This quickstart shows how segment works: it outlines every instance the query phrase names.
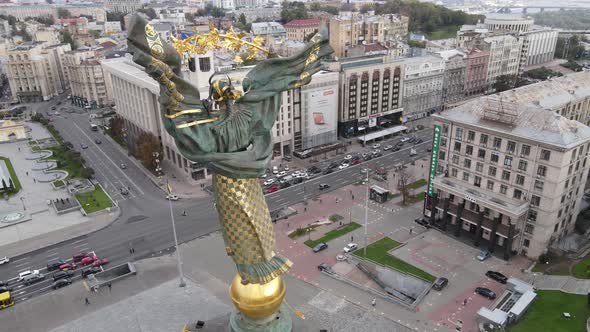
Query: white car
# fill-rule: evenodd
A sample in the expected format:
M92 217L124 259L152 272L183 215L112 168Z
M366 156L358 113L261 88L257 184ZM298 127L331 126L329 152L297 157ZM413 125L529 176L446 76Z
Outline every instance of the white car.
M301 173L301 171L296 171L292 173L292 176L295 177L299 177Z
M393 148L393 146L389 145L385 145L387 146L384 146L383 150L386 151L387 151Z
M9 262L9 258L7 256L3 256L5 257L0 258L0 265L2 265Z
M273 184L275 181L275 179L271 179L273 178L269 179L263 182L264 185L267 186Z
M308 173L303 172L299 174L298 177L301 178L307 178L309 176Z
M176 194L172 193L166 195L166 199L174 201L177 201L179 198Z
M343 250L344 250L345 253L348 253L357 249L358 248L358 244L354 243L350 243L346 245Z
M349 167L351 165L347 163L344 163L340 165L339 168L341 170Z
M401 140L402 143L404 143L410 140L409 139L408 137L403 137Z
M285 171L289 171L289 167L288 166L284 166L286 167L283 167L284 172Z
M379 144L373 144L372 147L374 149L378 149L382 146Z
M352 159L352 155L347 155L343 158L346 160L348 160Z
M37 270L32 270L34 271L28 270L26 271L24 271L20 273L19 272L19 276L18 281L22 281L26 276L34 274L39 274L39 271Z
M277 176L280 177L286 176L287 174L287 172L286 171L283 171L279 172Z
M272 173L274 174L278 174L279 170L278 172L278 168L277 166L273 166Z
M262 178L267 178L268 174L267 176L267 173L263 174L259 177Z

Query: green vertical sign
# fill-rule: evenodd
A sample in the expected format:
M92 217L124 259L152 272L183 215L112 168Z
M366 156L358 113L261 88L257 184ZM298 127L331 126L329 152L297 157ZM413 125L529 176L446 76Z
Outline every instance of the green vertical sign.
M440 125L435 125L431 159L430 168L430 173L428 185L428 193L427 191L428 196L432 197L434 192L434 179L436 175L438 160L439 153L440 133L441 129Z

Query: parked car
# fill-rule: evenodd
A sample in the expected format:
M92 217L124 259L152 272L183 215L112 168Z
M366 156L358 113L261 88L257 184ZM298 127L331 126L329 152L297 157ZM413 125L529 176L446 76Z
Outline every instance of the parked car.
M378 149L382 146L379 144L373 144L372 147L372 149Z
M487 250L482 250L478 255L476 258L480 261L483 261L491 257L491 253Z
M61 279L57 280L52 284L52 288L55 289L61 288L67 286L71 284L73 282L68 278L64 278L66 279Z
M400 141L402 143L408 142L410 139L411 138L406 137L402 137Z
M126 169L127 167L125 163L121 163L120 166L121 169Z
M104 259L98 259L92 263L92 266L95 267L99 267L105 265L109 263L108 259L102 258Z
M392 149L394 147L391 145L385 145L383 148L384 151L387 151Z
M421 217L414 220L414 221L418 224L427 228L431 227L429 223L425 218Z
M46 266L48 272L59 269L60 266L66 263L66 261L62 259L58 258L48 261Z
M352 155L346 155L344 158L344 160L351 160L352 159Z
M282 171L278 173L277 177L283 177L287 175L287 172L286 171Z
M396 152L400 150L400 147L399 146L395 146L392 150L392 152Z
M90 256L88 255L90 254L83 252L79 252L81 253L74 254L72 258L75 263L79 262L83 259Z
M60 265L59 268L60 271L64 271L76 269L77 265L74 263L67 263Z
M315 166L311 166L311 167L307 169L308 174L309 173L316 174L323 172L322 171L319 167Z
M340 165L339 168L341 170L342 170L349 167L351 165L348 163L344 163Z
M325 175L332 173L334 170L331 168L326 169L325 172L324 170L322 174Z
M499 272L490 270L486 272L486 276L503 284L506 284L508 279L506 276Z
M413 143L417 140L416 139L415 137L411 137L408 139L408 143Z
M324 272L331 274L334 274L334 272L331 267L327 264L326 263L322 263L318 265L318 270Z
M351 161L351 165L357 165L361 163L361 160L357 159L355 159Z
M52 106L51 109L52 110L56 110L56 106Z
M92 264L94 261L98 259L96 256L90 256L83 258L80 262L80 264L84 266Z
M128 190L124 188L120 188L120 193L123 195L128 195L129 193L129 191Z
M444 277L440 277L436 279L432 287L436 290L441 291L448 283L448 279Z
M284 172L285 171L289 171L289 166L287 165L283 167Z
M292 184L298 184L303 182L304 180L304 178L302 177L298 177L292 180Z
M328 248L328 245L325 243L320 243L316 245L312 250L316 253Z
M179 200L179 198L176 194L172 193L170 193L166 195L166 199L168 200L177 201Z
M10 292L14 289L11 288L9 288L4 286L3 286L1 287L0 288L0 293L9 292Z
M40 273L36 273L38 274L30 274L26 276L25 276L23 280L25 285L27 285L27 286L37 282L41 281L45 279L45 275Z
M23 281L25 278L26 277L30 275L36 275L40 274L38 270L28 270L26 271L20 272L19 275L18 281Z
M95 143L97 144L101 144L102 143L100 139L95 139Z
M373 157L369 154L366 154L363 158L364 161L367 161L372 160Z
M80 145L82 149L87 149L88 147L86 144L82 143Z
M52 276L54 281L56 281L60 279L68 278L68 279L72 277L75 273L74 271L69 270L67 271L61 271L55 272Z
M272 173L274 174L278 174L279 170L278 172L278 168L277 166L273 166Z
M496 297L496 293L491 290L487 288L481 287L477 287L474 292L485 297L491 300L494 300Z
M267 193L271 193L275 192L279 190L279 186L275 184L266 189L266 191Z
M97 273L102 271L103 270L99 267L93 267L86 269L82 271L82 277L85 278L89 275Z
M424 141L420 138L416 138L416 140L414 142L415 145L423 142Z
M346 261L348 260L347 256L339 254L339 255L336 256L336 261L340 262L345 261Z
M376 158L382 156L382 154L381 150L376 150L372 151L372 154L371 154L373 158Z
M322 183L323 184L319 184L319 190L324 190L330 188L330 186L328 184Z
M0 265L2 265L8 263L9 263L9 258L6 256L2 257L0 259Z
M262 183L266 186L273 184L275 181L275 179L273 178L271 178L266 180Z
M358 244L354 243L350 243L346 245L343 250L344 250L345 253L348 253L353 251L357 249L358 248Z

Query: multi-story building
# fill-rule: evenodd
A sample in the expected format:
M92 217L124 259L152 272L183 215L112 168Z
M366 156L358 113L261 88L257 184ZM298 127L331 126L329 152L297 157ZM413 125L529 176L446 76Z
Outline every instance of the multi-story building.
M63 27L66 30L70 33L77 46L81 46L86 44L90 45L93 41L92 37L89 32L88 25L88 19L85 17L78 17L80 18L75 18L61 19L59 22Z
M319 19L305 19L303 20L294 20L290 21L284 25L287 35L287 39L295 41L304 42L307 37L319 31L320 26L321 22Z
M276 22L258 22L256 23L252 23L251 30L254 35L259 36L265 38L265 42L267 45L272 44L275 39L284 39L286 36L286 31L284 27L280 24Z
M590 148L590 128L579 122L567 119L549 108L541 105L512 103L497 95L479 98L433 116L435 127L435 139L433 155L439 157L432 163L436 172L431 173L426 209L426 214L443 230L451 232L456 236L469 238L476 247L485 246L491 251L498 250L507 259L518 253L534 258L545 252L546 248L572 231L580 208L589 168L588 155Z
M142 7L142 0L105 0L104 4L107 11L111 12L130 13L134 13L138 9Z
M45 4L25 5L20 4L18 5L14 5L0 6L0 14L13 16L20 21L25 21L26 18L42 17L50 16L57 20L58 19L57 10L58 6ZM106 20L106 12L102 6L94 4L65 4L58 7L68 10L74 18L81 15L90 15L97 21L102 22ZM118 2L123 2L118 0L112 0Z
M102 67L100 61L102 57L98 49L81 48L65 54L65 68L68 74L70 86L72 103L79 107L98 108L112 103L112 87L109 81L105 80Z
M213 1L215 5L216 6L225 9L232 10L236 8L236 6L234 0L215 0Z
M382 43L389 40L396 40L405 37L408 32L408 23L409 21L407 17L393 14L383 15L376 15L371 10L366 14L359 14L355 12L341 12L339 16L332 17L329 24L330 28L330 44L335 51L335 56L340 57L344 57L348 56L348 49L353 48L364 43Z
M487 75L489 59L489 51L484 51L477 48L473 48L467 51L465 61L465 71L464 92L466 97L482 94L486 91L487 83Z
M416 57L403 59L404 72L403 77L403 123L424 118L433 113L441 110L443 98L443 90L445 75L445 60L439 56L429 55L428 56Z
M534 26L532 30L520 33L520 37L523 41L523 50L522 55L525 59L520 61L523 66L529 66L548 62L553 60L558 38L559 32L555 29L543 27L538 27Z
M36 30L33 35L33 40L37 42L42 42L46 44L44 45L52 45L61 43L59 33L56 29L49 27L43 27Z
M400 60L386 61L387 57L379 56L364 56L355 58L344 58L326 62L327 69L340 73L340 83L338 101L338 131L340 136L350 137L386 126L400 124L402 119L402 85L404 65Z
M282 8L276 7L264 8L240 8L239 10L235 10L232 12L237 18L241 14L245 15L247 22L264 21L270 21L279 20L281 17L280 13Z
M248 7L250 8L263 7L267 5L268 4L268 0L234 0L236 9L237 8Z
M532 29L535 20L531 17L518 14L505 14L499 13L497 14L486 14L486 16L483 25L484 28L491 32L499 31L500 32L526 32Z
M466 55L459 51L455 50L439 51L437 54L445 60L445 68L443 88L443 98L442 102L444 106L458 102L465 98L464 90L466 61L465 62Z
M8 51L7 73L12 94L12 100L23 102L37 102L47 100L64 92L67 87L67 77L63 69L63 54L71 49L69 44L60 44L47 47L43 47L43 43L37 42L30 42L16 46Z

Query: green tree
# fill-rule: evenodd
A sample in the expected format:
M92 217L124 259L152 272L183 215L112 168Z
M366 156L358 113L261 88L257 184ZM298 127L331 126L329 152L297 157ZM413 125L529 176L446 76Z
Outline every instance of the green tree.
M241 13L238 19L238 22L244 26L247 25L248 21L247 23L246 17L244 13Z
M50 26L56 23L53 17L51 16L41 16L43 17L38 17L34 18L35 20L36 21L46 26Z
M185 20L189 22L194 22L195 16L193 13L187 13L189 12L185 13Z
M101 32L97 30L89 30L89 32L93 39L97 39L100 38Z
M58 17L58 18L62 19L66 18L70 18L72 17L70 11L62 7L58 7L57 11Z
M375 10L375 9L374 5L370 4L365 4L361 6L360 11L362 13L367 13L369 11Z
M141 8L136 11L143 13L151 20L157 18L158 16L155 11L154 8L146 6L145 6Z
M225 11L224 9L219 7L213 6L209 13L212 16L216 18L224 17L225 15Z
M155 170L156 164L154 161L154 153L161 153L160 143L157 138L153 134L149 133L142 133L138 138L137 142L139 142L134 150L135 151L135 155L142 163L145 167L151 170Z
M62 43L69 43L71 46L72 50L78 49L77 48L76 44L70 32L66 30L63 30L62 33Z
M516 76L510 75L501 75L497 77L495 83L494 81L493 87L496 92L500 92L512 89L516 86Z
M91 179L95 173L94 169L90 167L85 167L80 170L80 176L87 179Z
M283 9L281 12L281 22L286 23L292 20L299 19L305 19L309 18L306 7L305 7L304 3L300 2L289 2L285 1L281 4Z

